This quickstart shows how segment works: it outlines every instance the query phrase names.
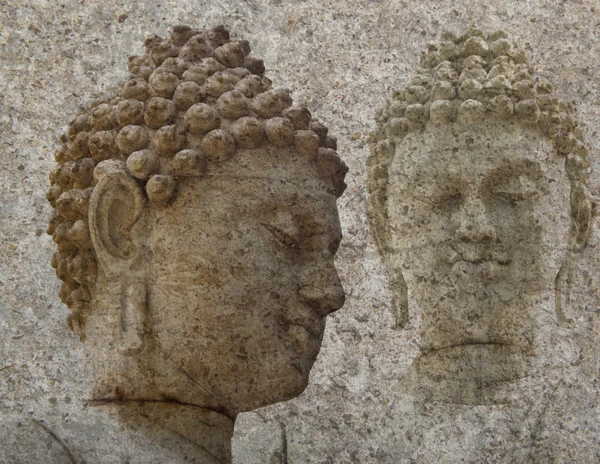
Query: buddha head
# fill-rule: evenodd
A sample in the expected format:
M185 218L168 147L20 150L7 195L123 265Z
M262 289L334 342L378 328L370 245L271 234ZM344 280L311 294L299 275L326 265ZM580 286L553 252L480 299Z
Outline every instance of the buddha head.
M55 209L48 230L58 247L51 262L63 284L59 296L72 312L67 323L83 339L93 375L92 397L97 400L140 400L169 402L201 406L230 415L294 397L303 391L322 340L326 316L341 307L345 298L333 260L342 237L335 199L344 191L346 167L335 152L336 141L305 107L294 107L287 89L273 89L261 61L250 56L248 41L232 41L223 26L205 32L182 26L174 28L168 40L153 36L145 41L146 53L129 59L130 79L91 105L72 121L56 155L57 167L50 175L51 185L47 198Z
M387 107L377 115L378 126L369 161L369 216L374 239L389 275L397 327L403 327L409 319L409 294L421 311L421 368L467 378L479 383L505 381L525 375L523 360L535 353L536 313L545 302L553 300L557 323L567 323L565 310L571 262L585 247L591 233L595 202L587 187L588 152L569 105L562 103L549 86L538 78L521 50L511 44L503 32L487 33L474 29L461 36L446 34L440 43L430 45L422 58L422 68L405 91L397 92Z

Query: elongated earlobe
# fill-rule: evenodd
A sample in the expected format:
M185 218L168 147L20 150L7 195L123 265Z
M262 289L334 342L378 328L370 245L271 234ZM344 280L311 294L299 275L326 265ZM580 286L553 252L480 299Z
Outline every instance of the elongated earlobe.
M565 308L568 306L570 299L572 265L572 252L568 251L565 261L559 270L555 279L555 311L559 325L563 325L567 324L568 320L565 313Z
M394 324L393 329L398 330L405 328L408 322L409 317L408 300L408 290L406 282L400 270L394 269L391 273L390 290L392 297L392 309L394 317Z
M587 246L592 234L598 199L590 194L584 184L580 182L572 185L570 194L571 218L571 227L569 243L569 247L566 258L557 275L555 281L555 308L558 322L562 325L568 323L569 319L566 315L566 308L569 306L572 281L573 265L574 260Z
M141 350L143 343L143 328L146 314L147 302L147 289L145 279L136 279L124 282L121 292L122 298L121 327L119 345L119 351L125 355L133 355Z
M593 223L596 211L596 203L597 199L592 196L584 184L579 183L572 186L570 195L572 227L571 231L572 251L577 253L583 251L590 240L593 229Z

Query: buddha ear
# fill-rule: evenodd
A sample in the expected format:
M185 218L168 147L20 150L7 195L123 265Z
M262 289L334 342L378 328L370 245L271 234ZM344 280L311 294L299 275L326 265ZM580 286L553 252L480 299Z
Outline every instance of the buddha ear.
M590 240L600 198L597 197L591 193L585 182L588 177L588 164L580 155L570 154L565 158L565 169L571 183L570 194L571 229L570 234L570 250L576 253L584 250Z
M104 175L94 189L90 203L89 220L90 235L99 261L105 272L114 273L125 271L130 267L127 263L133 260L138 254L138 248L131 235L131 230L138 220L145 204L145 198L140 187L135 180L123 172L115 172Z
M389 273L390 278L389 282L392 298L392 309L394 317L394 324L392 328L398 330L406 328L409 320L408 293L408 287L400 269L391 269Z
M592 232L596 206L594 199L586 198L590 195L574 195L572 192L571 197L572 220L573 240L572 252L581 252L587 245L590 239Z

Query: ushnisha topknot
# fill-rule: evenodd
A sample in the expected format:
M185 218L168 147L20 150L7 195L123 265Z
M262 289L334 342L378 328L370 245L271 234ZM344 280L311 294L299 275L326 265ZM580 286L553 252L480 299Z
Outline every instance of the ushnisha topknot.
M378 249L384 249L389 241L389 222L386 211L388 176L388 169L395 154L395 144L410 132L419 132L428 124L440 125L453 124L471 125L484 118L517 119L537 129L551 140L558 155L565 157L565 168L571 184L571 210L572 228L582 240L573 244L572 251L579 251L585 247L590 236L597 202L586 185L588 177L588 150L570 104L564 103L553 91L551 84L539 78L524 52L508 40L504 31L487 32L472 27L463 36L445 32L438 43L430 43L422 53L421 68L405 90L395 92L392 101L376 114L377 127L371 139L371 156L367 163L368 170L369 212Z
M145 41L145 55L129 57L130 78L117 89L97 99L70 123L66 134L61 137L62 145L54 155L58 165L50 174L51 185L46 197L54 209L47 231L59 247L52 257L52 264L63 283L59 295L72 312L68 322L71 329L83 337L85 320L96 278L96 261L88 225L88 206L94 187L102 176L115 171L127 173L144 185L147 198L155 204L167 206L177 193L177 179L182 176L205 176L210 170L234 157L236 151L269 145L290 149L312 161L334 195L340 196L345 188L344 177L348 169L336 153L336 139L328 134L328 129L316 120L306 107L293 107L289 90L272 88L271 81L264 76L265 68L262 60L250 56L250 47L247 41L230 39L229 33L222 25L203 32L187 26L175 26L167 40L154 35Z

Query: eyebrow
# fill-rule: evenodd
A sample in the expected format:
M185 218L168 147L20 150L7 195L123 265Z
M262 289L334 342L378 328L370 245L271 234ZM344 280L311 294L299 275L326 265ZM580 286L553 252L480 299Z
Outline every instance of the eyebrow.
M465 183L465 178L458 173L444 170L439 170L437 166L433 169L429 169L425 172L421 171L418 175L422 182L405 182L409 190L414 193L418 189L423 189L432 188L443 189L448 186L460 185Z

